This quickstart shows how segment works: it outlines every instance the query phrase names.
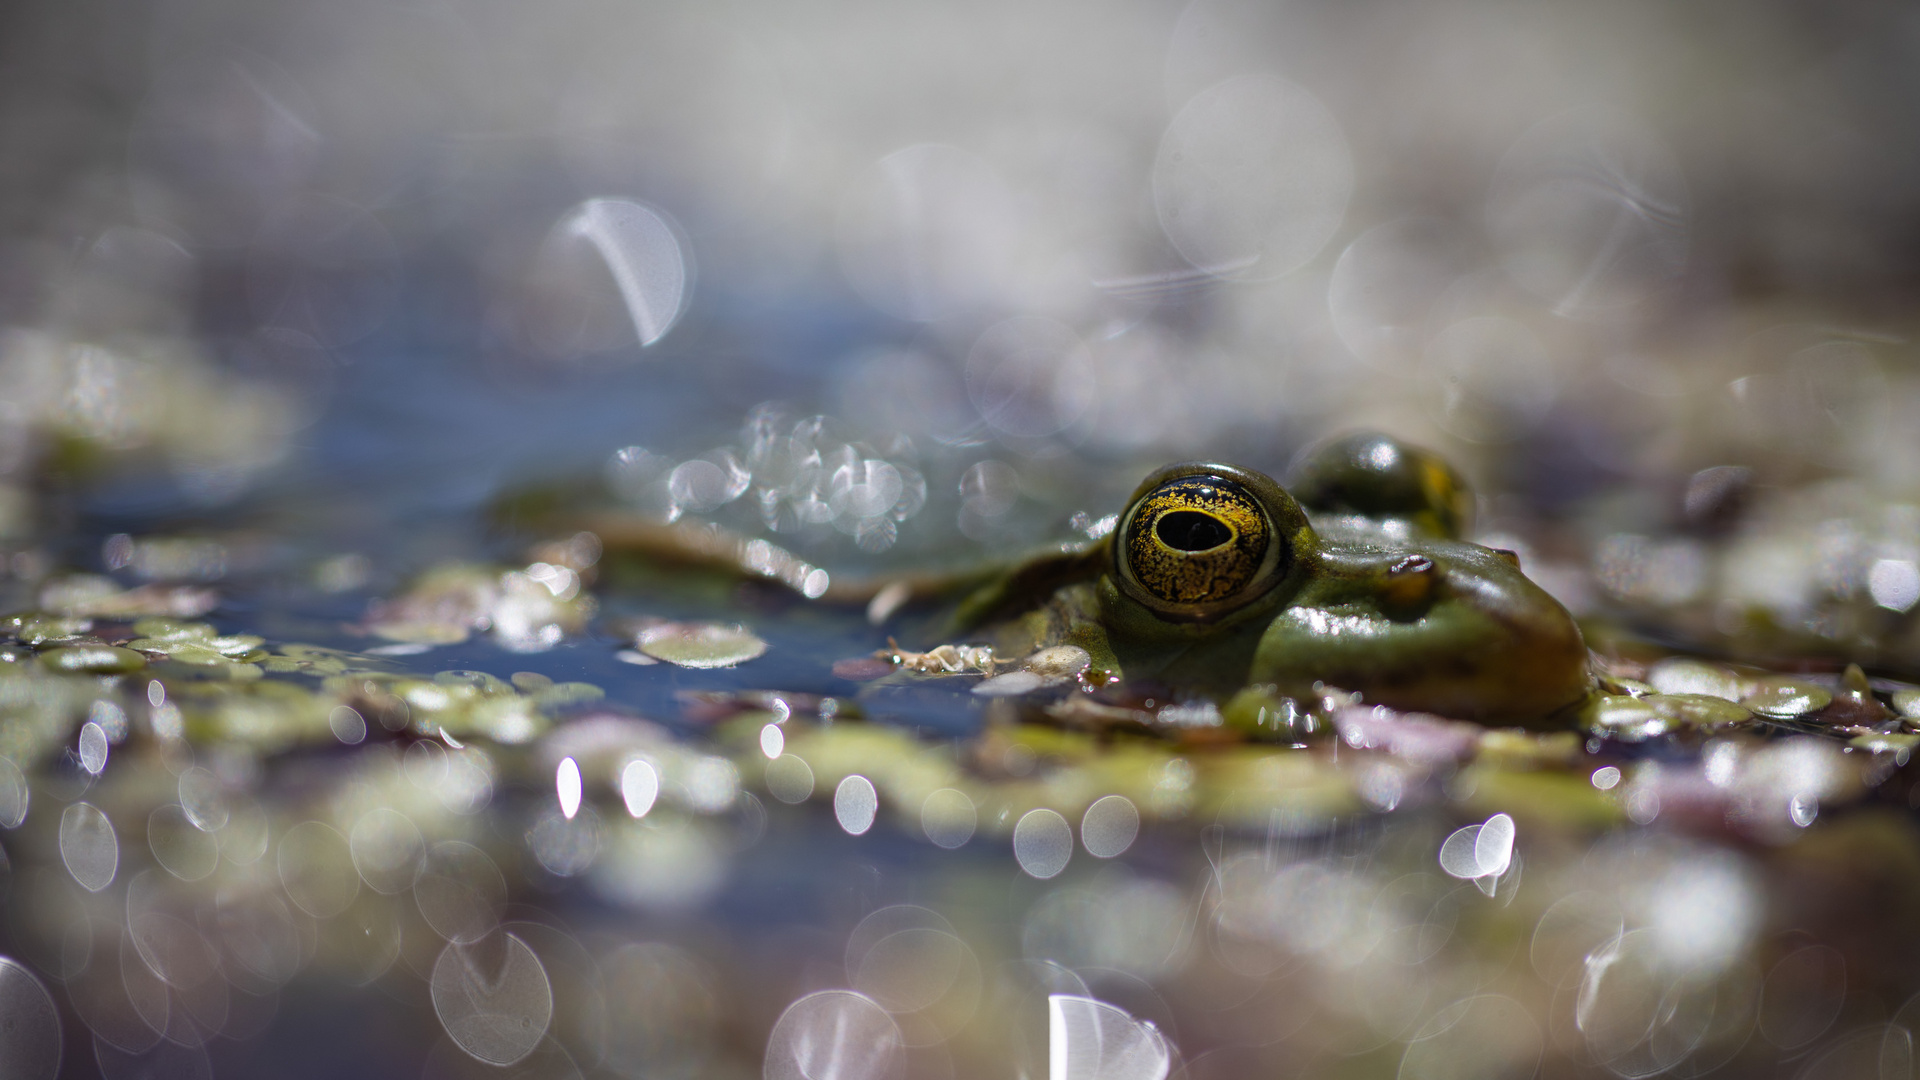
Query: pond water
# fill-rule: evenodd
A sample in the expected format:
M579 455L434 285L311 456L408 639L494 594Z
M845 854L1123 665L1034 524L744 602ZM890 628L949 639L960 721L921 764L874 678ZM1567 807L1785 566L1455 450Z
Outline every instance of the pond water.
M536 13L488 3L261 8L158 0L98 30L51 4L0 16L0 222L0 1080L213 1076L953 1078L1732 1076L1902 1080L1920 1070L1920 820L1920 376L1909 341L1913 180L1909 27L1871 9L1814 29L1783 4L1681 24L1661 5L1551 5L1524 27L1492 5L1057 5L1044 11L626 9L579 0ZM1305 446L1368 427L1432 448L1473 482L1468 539L1510 553L1585 632L1593 693L1512 729L1380 706L1345 691L1102 678L1101 635L1023 644L997 617L1052 602L1057 560L1012 587L994 617L956 628L954 609L1028 555L1104 549L1139 480L1168 461L1203 457L1283 476Z

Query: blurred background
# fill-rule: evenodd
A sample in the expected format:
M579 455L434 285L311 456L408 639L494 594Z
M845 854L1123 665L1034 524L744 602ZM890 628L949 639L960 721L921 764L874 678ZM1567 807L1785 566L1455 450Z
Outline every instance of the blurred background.
M157 0L114 4L11 3L0 17L0 350L12 477L65 450L111 464L88 504L102 513L152 515L277 492L352 494L365 526L469 507L514 484L597 473L646 512L755 515L821 558L853 559L959 532L984 543L1058 533L1072 509L1106 512L1145 468L1177 456L1218 455L1277 470L1304 441L1364 424L1438 447L1527 512L1564 516L1597 497L1732 463L1771 483L1845 474L1905 490L1920 462L1907 328L1920 208L1920 21L1897 4L1161 3L931 6L404 3L263 4ZM829 460L820 484L797 483L768 441L798 439ZM834 454L852 468L831 507Z

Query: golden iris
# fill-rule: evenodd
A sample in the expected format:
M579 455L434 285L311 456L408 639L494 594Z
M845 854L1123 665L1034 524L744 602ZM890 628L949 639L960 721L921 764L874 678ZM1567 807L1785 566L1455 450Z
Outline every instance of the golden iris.
M1263 569L1272 540L1272 527L1259 502L1237 482L1213 475L1191 475L1168 480L1137 500L1122 538L1122 553L1133 580L1150 595L1173 605L1202 605L1226 601L1243 592Z

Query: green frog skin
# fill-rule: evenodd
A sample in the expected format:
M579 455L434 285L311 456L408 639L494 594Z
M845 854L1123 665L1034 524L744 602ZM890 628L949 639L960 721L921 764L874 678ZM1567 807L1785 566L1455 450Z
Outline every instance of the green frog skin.
M1097 669L1122 678L1225 699L1248 685L1271 684L1282 694L1307 697L1319 686L1357 692L1365 702L1496 724L1543 725L1585 697L1591 686L1583 637L1568 611L1521 572L1516 556L1457 539L1468 525L1471 503L1456 473L1432 455L1375 434L1329 442L1310 454L1293 475L1300 501L1264 474L1217 462L1181 463L1156 471L1138 487L1109 542L1017 571L978 602L1005 611L1011 581L1058 586L1039 609L1003 626L995 641L1001 650L1067 642L1087 648Z

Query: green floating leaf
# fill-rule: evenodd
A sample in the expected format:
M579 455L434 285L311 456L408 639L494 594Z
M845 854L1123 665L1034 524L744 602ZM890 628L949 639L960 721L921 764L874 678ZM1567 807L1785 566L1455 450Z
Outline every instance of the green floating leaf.
M133 625L134 632L143 639L170 642L209 641L218 636L216 628L208 623L187 621L158 617L138 619Z
M39 654L41 663L50 671L66 674L116 674L134 671L146 666L146 657L129 649L105 645L75 645L49 649Z
M1770 677L1757 680L1751 692L1740 703L1754 713L1777 719L1790 719L1806 715L1825 707L1832 701L1832 694L1822 686L1787 677Z
M658 660L688 668L703 669L730 667L759 657L768 650L767 643L740 624L702 623L665 623L646 628L638 634L636 644L641 652Z
M8 616L0 624L22 642L29 645L39 645L49 641L67 640L90 631L93 620L83 617L51 614L40 612L27 612Z
M1682 693L1650 695L1640 700L1652 707L1662 716L1674 722L1676 726L1689 727L1711 732L1722 730L1751 721L1752 713L1747 708L1715 695Z
M544 709L554 709L603 699L606 695L603 689L592 684L581 682L566 682L553 684L531 691L528 698L537 706Z

